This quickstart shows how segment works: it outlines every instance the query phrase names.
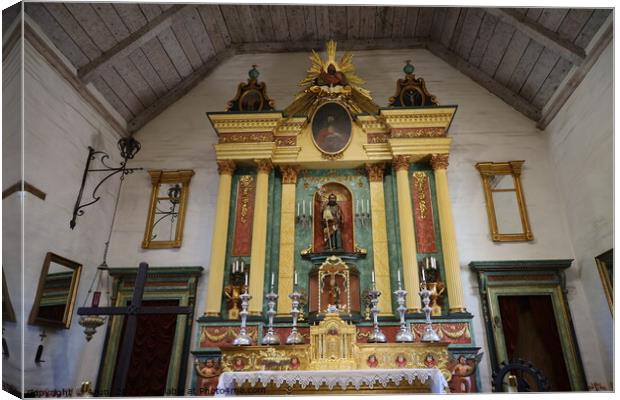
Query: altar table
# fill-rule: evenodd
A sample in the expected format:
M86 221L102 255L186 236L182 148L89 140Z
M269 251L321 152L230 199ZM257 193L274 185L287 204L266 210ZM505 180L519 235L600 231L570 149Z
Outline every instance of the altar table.
M357 391L392 391L401 393L414 392L421 392L444 393L449 385L439 369L409 368L411 369L383 369L341 370L267 371L235 372L225 372L221 374L216 391L216 396L227 396L256 394L260 395L269 394L286 394L297 393L305 395L315 393L325 394L332 391L336 392L355 389Z

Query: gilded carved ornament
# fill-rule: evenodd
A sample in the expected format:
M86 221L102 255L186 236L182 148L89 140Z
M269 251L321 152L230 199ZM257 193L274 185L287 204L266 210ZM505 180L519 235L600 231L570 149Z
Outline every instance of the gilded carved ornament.
M427 215L428 207L427 208L426 198L425 187L427 176L423 171L416 171L413 173L415 189L415 194L418 199L418 205L420 213L420 218L425 219Z
M218 172L220 175L224 174L231 175L233 174L236 167L234 161L230 160L220 160L222 161L217 161L218 168Z
M370 182L381 182L383 181L385 165L384 163L378 163L376 164L367 164L366 167L368 175Z
M431 157L430 162L433 169L434 170L443 169L447 169L447 168L449 164L448 162L449 156L448 154L433 154Z
M299 166L283 165L279 167L282 173L282 183L285 184L295 184L297 181L297 177L299 170Z
M260 173L268 173L273 169L273 165L270 159L258 159L260 160L255 160L255 161L257 165L257 171Z
M393 157L393 164L396 171L403 170L408 170L410 162L411 157L406 155L398 155Z

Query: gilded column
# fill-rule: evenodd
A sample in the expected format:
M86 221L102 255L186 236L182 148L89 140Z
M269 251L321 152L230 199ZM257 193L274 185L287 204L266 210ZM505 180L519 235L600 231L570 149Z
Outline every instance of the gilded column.
M217 162L218 166L218 172L220 176L213 234L209 272L208 288L207 292L205 316L220 316L224 278L226 263L226 253L228 232L232 177L236 166L232 160L223 160Z
M385 207L384 188L383 183L385 164L367 164L367 170L369 179L370 189L371 220L373 241L373 258L377 289L381 291L381 302L380 310L381 314L392 314L391 288L390 279L388 246Z
M282 189L281 206L280 229L280 239L278 277L278 292L279 294L277 308L278 316L290 315L291 302L288 296L293 290L294 258L295 230L295 212L296 184L299 167L293 166L281 166L282 176Z
M448 292L449 308L450 312L465 312L464 299L462 285L460 274L460 266L458 252L456 244L456 238L449 192L447 178L448 154L433 154L431 158L431 164L434 171L436 186L439 220L441 232L441 238L446 278L446 284Z
M403 275L405 288L409 293L406 306L409 312L421 312L421 305L418 269L412 203L408 174L410 157L402 155L394 156L393 163L396 171L399 224L400 229L401 251Z
M273 166L270 159L256 160L257 166L256 193L255 192L254 215L252 234L249 286L249 293L253 296L249 303L249 311L250 315L261 315L262 311L264 282L267 229L268 201L268 192L269 174Z

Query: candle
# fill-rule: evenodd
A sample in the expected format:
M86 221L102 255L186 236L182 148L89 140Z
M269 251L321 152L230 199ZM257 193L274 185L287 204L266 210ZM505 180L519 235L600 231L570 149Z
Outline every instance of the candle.
M305 217L305 200L302 200L302 208L303 214Z
M422 269L422 278L423 282L426 282L424 269Z
M297 202L297 215L299 218L300 214L300 202Z
M426 268L429 268L429 258L427 257L426 256L425 261Z
M309 217L312 218L312 214L313 210L312 203L309 203Z
M297 285L297 273L295 270L294 277L294 285Z
M374 284L375 280L375 273L373 269L372 274L372 281Z
M398 282L400 285L401 279L400 269L397 270L397 276Z
M249 274L245 273L245 285L248 286L248 275Z
M356 199L356 204L355 213L358 214L359 214L359 199Z
M366 213L369 214L369 200L367 199L366 209Z
M272 273L271 278L271 285L273 288L274 284L274 273Z
M434 269L436 269L436 261L435 257L431 257L431 267Z

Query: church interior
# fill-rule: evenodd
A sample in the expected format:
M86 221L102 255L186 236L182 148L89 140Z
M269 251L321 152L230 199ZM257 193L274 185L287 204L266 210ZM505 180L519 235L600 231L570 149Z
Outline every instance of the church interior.
M20 2L2 11L3 54L2 389L18 397L196 396L290 394L375 394L614 391L613 285L613 18L613 8L504 8L355 5L81 2Z

